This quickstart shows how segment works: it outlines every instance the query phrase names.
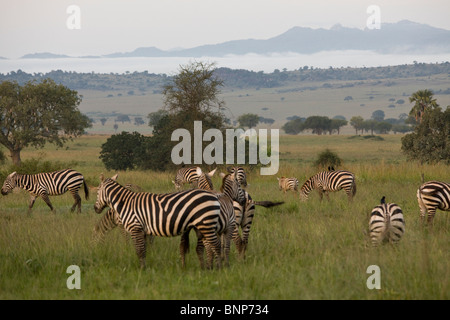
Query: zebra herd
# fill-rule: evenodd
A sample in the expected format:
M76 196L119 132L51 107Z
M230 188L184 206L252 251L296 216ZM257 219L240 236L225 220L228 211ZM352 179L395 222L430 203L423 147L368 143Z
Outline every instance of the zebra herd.
M132 184L122 186L117 181L118 174L110 178L105 178L101 175L94 210L100 214L107 206L109 209L94 228L94 241L102 241L106 233L117 226L121 227L123 233L131 236L142 268L145 264L147 239L151 239L155 236L162 237L181 236L180 247L181 264L185 267L185 255L189 249L189 233L193 228L197 236L196 250L201 266L204 267L204 252L206 251L206 268L212 268L215 260L218 267L224 263L228 266L231 242L234 242L240 257L245 255L256 204L267 208L282 204L284 202L254 201L246 190L247 182L245 170L241 167L229 167L227 174L221 173L222 185L219 192L214 189L211 178L216 170L206 173L199 166L179 169L173 181L176 192L164 194L156 194L145 192L135 192ZM49 196L63 194L69 190L75 201L71 209L81 213L81 198L78 193L79 189L84 186L86 201L89 196L89 190L82 174L74 170L68 169L53 172L28 175L14 172L7 176L1 189L2 195L6 195L17 187L30 191L29 214L37 197L41 197L54 212ZM384 241L395 242L399 241L405 230L405 222L401 208L394 203L386 203L384 196L380 204L372 210L369 222L369 231L372 244L376 245ZM344 189L350 203L356 192L355 176L350 171L330 169L320 172L306 180L299 192L301 200L306 201L311 190L318 189L321 201L324 193L329 200L328 193ZM422 221L427 214L427 222L432 223L436 210L450 211L450 183L437 181L429 181L421 185L416 192ZM280 190L287 191L298 191L298 180L294 178L277 177ZM189 183L193 188L181 191L184 183Z

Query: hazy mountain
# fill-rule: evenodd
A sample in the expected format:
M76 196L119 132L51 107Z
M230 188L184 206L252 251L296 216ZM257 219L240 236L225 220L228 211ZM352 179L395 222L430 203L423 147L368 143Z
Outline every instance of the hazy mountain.
M250 39L229 41L224 43L204 45L192 48L164 51L154 47L141 47L131 52L119 53L114 53L102 56L111 58L122 57L198 57L206 56L217 57L231 54L238 55L250 53L263 54L292 52L297 53L308 54L322 51L345 50L369 50L381 53L450 53L450 30L446 30L404 20L396 23L382 23L380 29L370 30L344 27L338 24L329 29L315 29L304 27L294 27L275 37L264 40ZM59 58L67 56L44 53L28 54L21 58Z
M70 56L60 54L56 54L45 52L41 53L39 53L27 54L21 57L21 59L46 59L65 58L70 58Z

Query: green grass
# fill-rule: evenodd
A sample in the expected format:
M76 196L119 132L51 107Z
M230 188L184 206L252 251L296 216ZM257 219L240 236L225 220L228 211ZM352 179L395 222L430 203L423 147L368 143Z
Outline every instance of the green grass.
M246 260L239 260L233 244L230 259L230 267L219 270L201 270L194 250L195 236L191 232L191 251L187 257L187 268L182 270L179 258L179 238L156 238L148 251L146 269L141 270L131 241L126 241L118 229L110 232L102 245L94 246L91 241L93 227L102 216L94 213L95 189L91 188L91 197L87 202L82 191L82 214L69 213L73 200L69 194L50 198L58 212L53 215L43 201L38 199L31 215L27 214L28 194L22 190L0 198L0 299L287 299L449 299L449 223L448 212L437 211L433 228L421 226L415 192L420 184L420 174L424 172L426 179L450 180L448 165L420 165L406 161L400 150L400 136L383 136L384 141L351 140L348 136L282 136L280 143L281 161L278 176L296 176L301 184L317 170L311 165L319 152L328 147L337 153L344 161L342 168L355 172L358 188L354 202L349 205L343 191L330 194L331 201L320 202L317 193L312 193L307 203L300 202L296 193L283 194L278 188L276 176L260 176L257 169L250 172L248 178L248 191L255 200L285 201L284 205L271 209L257 208L251 232ZM105 170L98 158L98 153L107 136L85 136L59 150L49 145L42 151L24 150L22 159L40 155L45 159L68 162L75 159L77 164L76 168L86 176L91 187L96 187L100 173L111 176L115 173ZM406 222L406 233L398 245L386 245L376 248L370 246L368 235L368 221L370 212L383 196L402 207ZM132 171L119 173L118 182L138 184L145 190L155 192L173 191L172 179L175 172ZM81 272L81 290L69 290L65 284L69 275L65 272L70 265L79 265ZM381 290L369 290L365 284L369 275L365 272L370 265L379 265L381 272ZM217 174L212 179L218 189L220 181Z

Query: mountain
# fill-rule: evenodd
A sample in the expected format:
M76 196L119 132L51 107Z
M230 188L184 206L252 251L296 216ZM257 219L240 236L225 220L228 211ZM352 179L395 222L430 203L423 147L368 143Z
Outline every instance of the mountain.
M404 20L396 23L382 23L380 29L371 30L367 29L348 28L338 24L329 29L320 28L316 29L305 27L294 27L279 35L265 40L259 39L234 40L221 43L204 45L192 48L165 51L154 47L144 47L138 48L131 52L109 54L100 57L114 58L119 57L200 57L204 56L217 57L228 55L241 55L250 53L261 54L283 53L290 52L304 54L309 54L324 51L347 50L368 50L384 54L391 53L403 54L408 53L450 53L450 30L443 29ZM67 56L44 53L38 53L25 56L21 58L58 58Z
M19 59L46 59L65 58L70 58L70 56L60 54L56 54L45 52L41 53L26 54Z

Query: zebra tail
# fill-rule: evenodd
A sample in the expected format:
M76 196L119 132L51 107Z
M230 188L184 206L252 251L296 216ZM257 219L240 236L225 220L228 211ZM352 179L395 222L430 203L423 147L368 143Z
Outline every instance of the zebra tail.
M85 194L85 199L88 200L89 200L89 189L87 185L85 180L83 179L84 190Z
M280 202L264 201L254 201L252 202L256 205L263 206L263 207L268 208L280 205L284 203L284 201Z
M356 186L356 182L354 181L353 180L352 189L352 196L355 196L357 190Z

